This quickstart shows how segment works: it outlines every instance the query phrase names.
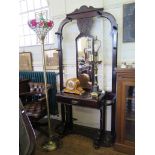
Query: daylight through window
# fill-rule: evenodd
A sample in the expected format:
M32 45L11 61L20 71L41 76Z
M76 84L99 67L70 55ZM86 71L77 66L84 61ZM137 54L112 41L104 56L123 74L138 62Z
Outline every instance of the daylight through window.
M20 10L19 17L20 20L19 25L19 46L29 46L36 45L40 44L40 43L37 37L35 32L29 28L28 23L27 25L28 20L34 19L35 18L35 14L41 12L46 12L47 16L48 19L49 17L49 8L47 2L47 0L19 0L19 6ZM45 44L50 44L52 42L50 37L48 36L51 36L51 32L49 32L45 39Z

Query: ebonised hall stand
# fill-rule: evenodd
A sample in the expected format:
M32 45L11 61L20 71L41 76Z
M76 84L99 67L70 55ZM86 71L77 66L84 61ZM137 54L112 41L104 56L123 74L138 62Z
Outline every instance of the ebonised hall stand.
M74 133L74 129L75 125L73 125L72 108L72 106L77 106L93 108L98 109L100 112L100 126L99 130L95 130L96 135L94 135L94 145L96 149L100 146L111 146L111 145L115 138L115 117L116 83L116 73L115 69L117 65L117 40L118 36L117 29L117 24L115 19L114 16L109 13L102 11L105 9L101 8L95 8L91 6L89 7L85 6L81 6L80 8L69 14L67 14L65 19L61 22L57 32L56 32L58 43L59 64L60 80L60 92L56 94L56 99L61 105L61 110L62 122L57 128L58 131L63 135L69 134L70 133ZM91 28L93 25L94 20L91 19L94 17L99 17L102 19L101 17L105 18L109 20L111 24L112 49L112 91L110 92L100 93L98 99L92 99L90 92L85 92L84 94L80 95L71 94L65 93L63 91L64 87L63 68L63 55L62 42L63 38L62 33L63 35L63 29L66 24L71 22L75 19L77 21L77 25L80 32L80 33L75 40L79 39L81 37L91 37L94 43L94 38L90 33ZM111 120L111 131L110 136L107 136L105 129L105 120L106 106L110 106L112 107ZM76 48L76 58L77 78L78 76L78 58L77 46ZM94 79L94 67L92 64L92 79ZM94 55L94 49L93 47L92 52ZM94 81L92 81L93 85ZM87 132L84 133L87 134Z

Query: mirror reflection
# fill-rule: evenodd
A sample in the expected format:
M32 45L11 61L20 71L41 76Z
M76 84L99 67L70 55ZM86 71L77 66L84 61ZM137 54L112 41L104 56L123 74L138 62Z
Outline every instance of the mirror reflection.
M80 37L82 38L78 38L77 43L77 51L78 59L77 57L78 61L78 76L80 76L82 74L87 74L89 76L89 80L92 81L92 65L90 63L93 59L93 38L89 37Z

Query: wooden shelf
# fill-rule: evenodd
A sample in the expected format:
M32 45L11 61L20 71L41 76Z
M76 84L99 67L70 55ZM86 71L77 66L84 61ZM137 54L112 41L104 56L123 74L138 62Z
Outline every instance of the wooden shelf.
M126 112L126 115L125 120L130 121L135 121L135 112L130 112L132 113Z
M135 97L126 97L126 100L135 100Z
M126 117L126 119L124 120L131 121L135 121L135 118Z

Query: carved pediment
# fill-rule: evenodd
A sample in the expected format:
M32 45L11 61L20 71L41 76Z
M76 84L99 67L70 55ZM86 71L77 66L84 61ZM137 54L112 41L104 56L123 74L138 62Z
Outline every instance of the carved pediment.
M85 5L81 6L79 9L75 9L73 13L72 11L72 15L74 13L79 13L91 11L96 10L94 7L90 6L89 7Z
M89 34L93 24L93 19L91 18L82 18L77 20L77 25L80 32L81 33L85 34L85 35Z
M89 6L84 5L82 6L78 9L75 9L72 13L68 14L67 13L67 18L70 19L76 19L77 21L78 28L80 32L81 33L86 35L89 34L93 24L93 17L98 15L100 11L103 11L103 8L95 8L91 6L87 7Z

